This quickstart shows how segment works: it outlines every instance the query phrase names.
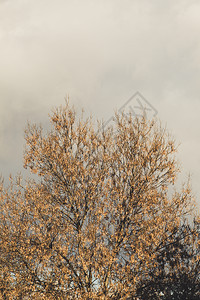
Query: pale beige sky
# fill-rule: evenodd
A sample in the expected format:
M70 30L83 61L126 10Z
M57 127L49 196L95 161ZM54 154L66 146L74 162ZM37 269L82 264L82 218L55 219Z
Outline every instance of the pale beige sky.
M52 0L0 0L0 158L0 172L6 176L22 168L23 142L23 131L27 120L46 123L48 114L53 106L64 103L64 97L69 94L72 102L78 107L84 107L88 113L92 113L95 117L107 119L113 114L113 110L122 106L131 95L138 91L158 110L158 116L176 138L177 142L181 142L178 157L182 162L183 174L191 172L194 192L200 198L200 172L199 168L200 158L199 120L200 104L200 1L184 0L168 1L152 0L86 0L82 1Z

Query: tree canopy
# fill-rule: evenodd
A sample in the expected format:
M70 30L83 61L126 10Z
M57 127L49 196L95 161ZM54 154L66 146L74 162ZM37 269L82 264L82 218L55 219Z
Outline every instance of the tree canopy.
M20 176L10 180L9 186L5 187L2 180L0 191L0 299L191 299L200 299L199 243L199 216L195 214L194 201L189 183L184 184L180 191L169 192L170 187L175 185L179 170L175 155L177 148L174 141L155 119L148 121L145 117L139 118L116 113L115 128L111 127L96 130L91 118L84 120L83 116L78 119L75 109L66 102L65 106L55 109L50 116L51 130L45 133L42 127L35 124L28 124L25 134L26 146L24 156L24 167L38 175L37 179L27 179L23 181Z

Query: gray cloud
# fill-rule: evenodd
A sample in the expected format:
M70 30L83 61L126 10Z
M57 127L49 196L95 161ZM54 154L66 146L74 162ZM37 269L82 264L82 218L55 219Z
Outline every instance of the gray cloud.
M92 113L96 117L108 119L115 109L119 108L132 94L138 90L159 110L159 117L182 143L179 155L183 162L183 168L193 174L194 189L200 197L198 182L200 178L198 167L200 145L198 131L199 133L200 89L199 81L200 75L200 39L199 35L200 25L200 1L183 0L171 1L142 1L136 0L114 1L78 1L17 0L13 1L0 1L0 140L1 144L0 155L0 165L3 173L16 170L21 164L20 160L22 156L23 132L27 119L47 122L47 115L53 106L64 103L64 97L69 94L74 104L79 107L84 107L88 113Z

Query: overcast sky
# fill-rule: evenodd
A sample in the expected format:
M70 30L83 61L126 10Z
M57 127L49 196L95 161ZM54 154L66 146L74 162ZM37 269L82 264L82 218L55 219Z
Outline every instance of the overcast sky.
M158 112L157 116L181 144L179 148L178 157L182 164L183 180L187 175L189 171L192 175L193 189L200 207L200 141L199 137L200 121L199 117L200 105L200 1L184 0L170 0L166 1L154 0L78 0L0 0L0 171L6 178L10 173L15 174L18 170L22 170L23 147L24 143L23 136L27 120L47 123L48 118L51 108L64 103L64 98L69 95L72 103L79 108L85 107L86 113L92 113L94 117L107 119L112 115L114 110L120 107L138 90Z

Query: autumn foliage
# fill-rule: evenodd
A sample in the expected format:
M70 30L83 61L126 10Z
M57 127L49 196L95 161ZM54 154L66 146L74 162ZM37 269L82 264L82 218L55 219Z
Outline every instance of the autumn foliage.
M24 166L39 176L34 179L21 180L20 176L15 180L11 179L8 188L1 184L0 201L0 299L200 299L199 244L199 222L194 209L194 202L189 184L185 184L180 191L171 192L179 171L175 157L176 147L174 141L155 120L149 121L144 118L134 118L130 115L116 114L116 126L112 127L96 130L91 119L77 119L75 110L66 102L66 106L55 109L50 117L51 130L44 134L42 127L28 124L25 134L26 146L24 157ZM182 285L187 281L187 287Z

